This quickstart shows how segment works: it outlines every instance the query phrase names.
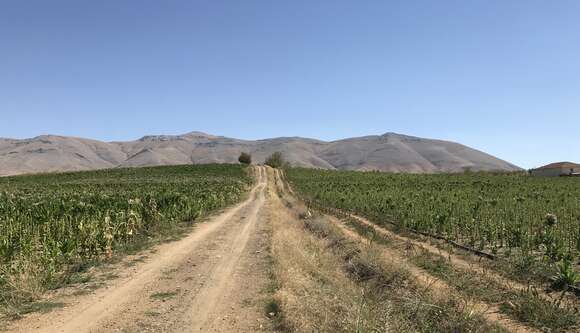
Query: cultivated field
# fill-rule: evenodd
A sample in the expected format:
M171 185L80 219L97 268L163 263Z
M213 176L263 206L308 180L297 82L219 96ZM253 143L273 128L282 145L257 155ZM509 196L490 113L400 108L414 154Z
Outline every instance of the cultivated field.
M578 273L580 246L580 179L568 178L534 178L519 174L484 174L422 175L326 171L307 169L289 169L286 175L294 189L311 207L331 213L344 219L361 234L375 241L394 243L400 242L421 248L421 252L408 256L411 262L470 297L488 304L500 304L497 310L531 326L565 331L578 329L578 303L574 293L578 293Z
M18 305L34 301L45 288L53 288L64 282L89 263L104 257L111 257L117 252L126 252L143 246L155 237L173 235L182 227L184 221L192 222L203 216L239 201L251 183L251 179L242 167L230 165L204 165L110 170L0 178L0 304L5 313L18 313L27 312Z
M579 302L570 286L578 256L573 200L564 201L559 192L577 196L578 187L562 179L536 180L514 175L398 175L375 173L335 172L298 169L281 170L263 166L250 167L209 165L133 169L32 176L1 179L3 217L2 300L1 328L13 332L328 332L409 332L575 332L580 330ZM476 231L457 220L466 216L476 221L487 219ZM510 201L522 218L512 225L508 211ZM524 188L545 189L533 196L521 194ZM508 227L514 232L522 231L516 244ZM533 197L544 205L534 210ZM492 223L491 217L502 221L499 226ZM555 245L550 248L546 240L552 239ZM558 218L546 217L547 211Z
M515 174L496 175L481 173L462 175L421 175L374 173L318 171L306 169L292 169L287 173L293 185L312 202L364 216L381 225L393 224L402 228L421 232L451 240L474 249L505 257L516 255L530 256L532 261L541 255L554 262L566 259L577 262L580 251L580 178L538 178Z

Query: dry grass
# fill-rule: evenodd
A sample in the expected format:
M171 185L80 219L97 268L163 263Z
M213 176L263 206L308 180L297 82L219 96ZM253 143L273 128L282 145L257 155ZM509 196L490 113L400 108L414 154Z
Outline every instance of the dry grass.
M282 214L277 218L273 219L273 239L274 271L279 287L275 295L283 312L284 322L288 330L299 332L366 332L372 329L388 330L389 304L384 304L380 308L382 313L377 313L377 308L370 304L364 288L348 277L343 270L344 261L329 251L330 242L305 232L301 222L286 214Z
M39 299L45 289L42 278L44 274L44 267L38 263L29 260L27 261L19 261L19 266L10 267L10 271L5 271L0 269L0 282L5 287L0 290L0 301L4 306L0 308L0 318L7 317L18 318L24 311L22 307L22 303L30 303Z

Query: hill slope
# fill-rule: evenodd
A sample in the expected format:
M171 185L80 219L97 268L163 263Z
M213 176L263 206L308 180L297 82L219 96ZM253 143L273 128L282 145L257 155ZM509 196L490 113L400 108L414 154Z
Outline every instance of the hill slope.
M276 151L281 151L286 159L294 166L352 170L377 170L397 172L417 172L421 173L444 172L459 172L469 168L474 171L484 170L519 171L519 167L482 152L454 142L427 139L391 133L326 142L317 140L297 137L249 141L211 135L199 132L192 132L187 134L172 136L167 135L147 136L135 141L121 142L104 142L81 138L45 135L29 139L0 139L0 176L28 173L98 169L103 168L161 165L216 163L237 163L237 156L243 151L251 153L255 162L262 163L268 155Z

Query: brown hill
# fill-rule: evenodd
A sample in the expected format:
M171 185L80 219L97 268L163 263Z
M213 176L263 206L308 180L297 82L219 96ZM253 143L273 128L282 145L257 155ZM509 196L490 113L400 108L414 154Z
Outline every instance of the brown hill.
M279 138L251 141L211 135L199 132L193 132L188 134L172 136L168 135L146 136L136 141L120 142L104 142L81 138L45 135L29 139L0 139L0 176L30 173L97 169L106 168L162 165L216 163L237 163L237 156L243 151L251 153L256 164L263 162L267 156L276 151L282 152L285 158L293 166L351 170L379 170L383 171L428 173L439 172L460 172L468 168L474 171L513 171L521 169L514 165L477 150L452 142L420 138L392 133L327 142L299 137Z

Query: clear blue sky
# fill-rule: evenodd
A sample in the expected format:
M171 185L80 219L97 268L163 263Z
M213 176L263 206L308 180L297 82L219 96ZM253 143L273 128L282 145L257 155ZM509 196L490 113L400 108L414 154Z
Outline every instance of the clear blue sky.
M328 140L388 132L453 140L477 148L527 168L558 160L580 161L580 0L541 1L537 0L375 1L296 1L157 1L8 0L0 2L0 137L25 138L47 133L95 138L108 141L134 139L146 134L179 134L195 130L233 137L251 139L284 136L304 136Z

